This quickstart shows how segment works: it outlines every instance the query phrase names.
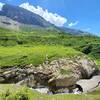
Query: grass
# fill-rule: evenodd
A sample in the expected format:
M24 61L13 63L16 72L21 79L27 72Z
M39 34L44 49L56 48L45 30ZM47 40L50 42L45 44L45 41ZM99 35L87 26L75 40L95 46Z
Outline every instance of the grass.
M8 66L21 65L21 66L23 65L32 64L36 66L42 63L46 60L46 55L50 61L54 59L56 59L60 57L70 57L78 55L82 55L83 54L70 47L66 47L58 45L54 46L46 45L37 45L39 46L27 47L21 46L5 47L0 47L0 66Z
M5 85L1 84L0 87L0 100L39 100L37 99L40 94L36 92L34 92L26 87L24 85L23 87L19 86L11 85L7 84Z
M100 67L100 37L84 36L75 36L62 33L64 32L59 32L51 30L46 30L38 29L34 30L31 32L22 32L12 31L1 28L0 29L0 67L19 66L21 66L20 67L28 64L32 64L35 66L37 66L45 61L47 56L50 61L54 59L57 59L63 57L69 57L81 55L82 57L83 53L81 53L82 50L89 45L93 46L92 47L88 56L96 61L97 66ZM1 86L0 84L0 100L67 100L100 100L100 89L93 92L89 94L75 95L72 94L68 95L51 95L41 94L31 90L26 87L20 87L13 85L6 85L2 84ZM71 72L62 69L61 72L63 74L68 74Z
M6 84L6 85L1 84L0 87L0 100L67 100L65 99L70 100L100 100L100 96L99 93L100 93L100 89L96 90L96 91L89 94L83 94L77 95L71 94L67 95L69 94L63 94L51 95L41 94L35 91L31 90L28 88L24 86L23 87L19 86Z
M73 72L69 69L60 69L60 74L63 75L69 75Z
M95 59L97 67L99 67L100 69L100 59L96 59L96 61Z

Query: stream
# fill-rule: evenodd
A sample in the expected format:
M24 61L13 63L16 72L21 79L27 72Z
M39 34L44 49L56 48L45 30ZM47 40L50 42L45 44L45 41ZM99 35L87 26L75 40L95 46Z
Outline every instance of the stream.
M79 94L84 93L91 92L97 89L98 88L100 88L100 75L96 75L98 76L94 76L90 79L82 79L76 82L76 88L71 91L73 92L69 92L69 90L67 89L63 90L63 92L60 92L54 93L51 91L50 91L49 87L43 86L32 88L30 89L37 91L37 92L51 95L56 94Z
M55 94L51 91L50 91L48 87L40 87L36 88L31 88L31 89L36 91L40 93L49 94L47 95L51 95ZM65 91L61 92L54 93L57 94L81 94L82 92L78 90L80 89L77 88L72 91L74 92L69 93L69 90L67 88Z

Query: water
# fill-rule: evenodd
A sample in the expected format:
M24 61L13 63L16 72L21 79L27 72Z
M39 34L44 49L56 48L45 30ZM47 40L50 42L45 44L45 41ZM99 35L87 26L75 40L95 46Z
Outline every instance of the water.
M45 87L43 88L38 88L32 89L38 92L48 94L49 90L49 88Z
M41 87L43 88L37 87L39 88L30 88L33 90L38 91L36 92L47 94L52 95L54 94L50 91L48 87ZM62 92L56 93L56 95L59 94L81 94L82 92L78 90L78 88L74 89L72 93L68 93L70 92L67 90Z

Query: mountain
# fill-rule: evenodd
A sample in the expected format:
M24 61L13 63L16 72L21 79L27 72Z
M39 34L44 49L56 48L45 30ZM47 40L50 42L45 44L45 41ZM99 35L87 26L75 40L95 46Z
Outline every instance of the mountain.
M73 29L62 27L58 27L45 20L45 19L38 15L25 9L18 6L15 6L7 4L2 4L1 2L2 7L0 9L0 27L9 29L14 30L19 30L30 31L34 29L35 28L41 28L55 30L62 32L68 33L74 35L86 35L89 33L79 30Z
M24 9L17 6L13 6L8 4L4 4L0 12L0 25L1 23L0 27L2 24L6 24L7 26L11 26L13 23L14 25L17 24L16 26L20 25L20 24L33 26L36 27L40 27L44 28L48 27L53 26L52 24L48 22L40 16L36 14Z
M68 33L72 35L93 35L93 34L88 32L76 29L73 29L65 27L62 27L58 28L58 29L66 33Z

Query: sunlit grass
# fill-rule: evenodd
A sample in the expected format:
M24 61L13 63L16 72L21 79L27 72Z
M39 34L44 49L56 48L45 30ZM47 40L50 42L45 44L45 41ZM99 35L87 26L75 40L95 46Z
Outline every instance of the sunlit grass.
M50 61L54 59L60 58L63 57L70 57L78 55L82 55L83 54L79 52L73 49L74 48L67 47L56 45L57 46L43 45L37 45L39 46L27 47L21 46L5 47L0 47L0 66L8 66L19 65L23 65L30 64L37 65L43 63L45 61L46 57L47 56Z
M100 90L100 89L99 89L94 92L87 94L82 94L78 95L72 94L62 94L52 95L42 94L32 90L24 86L8 85L10 84L6 85L1 84L0 87L0 100L100 100L100 94L99 96Z
M96 59L95 62L96 60L96 64L100 69L100 59Z

